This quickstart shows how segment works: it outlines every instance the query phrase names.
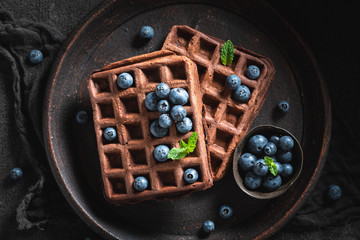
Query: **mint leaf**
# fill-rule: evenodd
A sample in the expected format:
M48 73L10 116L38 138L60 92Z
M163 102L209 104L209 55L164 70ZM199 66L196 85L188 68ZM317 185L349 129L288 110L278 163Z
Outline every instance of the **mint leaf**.
M169 152L167 156L168 160L169 159L175 160L183 158L187 155L187 148L172 148Z
M197 132L193 132L189 138L188 141L188 149L190 153L193 152L196 147L197 142L198 138L198 134Z
M195 150L198 137L198 133L197 132L193 132L189 138L188 141L188 143L186 143L182 140L179 142L180 148L172 148L169 152L167 156L168 160L169 159L175 160L183 158L188 154L189 154Z
M275 177L277 174L277 168L276 164L275 164L273 159L271 157L265 156L264 159L265 164L268 165L270 173L271 172Z
M233 60L234 56L234 52L235 52L233 43L229 40L227 40L223 45L221 49L221 53L220 57L221 59L221 63L226 66L231 64Z
M185 148L188 147L188 143L187 145L183 140L180 140L180 146L181 148Z

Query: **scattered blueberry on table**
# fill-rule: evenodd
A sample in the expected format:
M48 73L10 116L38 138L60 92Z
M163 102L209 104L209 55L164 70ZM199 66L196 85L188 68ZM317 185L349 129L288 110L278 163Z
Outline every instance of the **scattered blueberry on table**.
M12 169L10 173L10 175L11 179L16 180L17 180L23 177L23 172L21 168L16 167Z
M156 147L154 151L154 156L157 161L162 162L163 162L167 160L167 156L170 150L166 145L160 145Z
M251 93L250 89L246 86L244 85L240 85L233 93L233 97L238 101L242 103L243 103L247 102L250 98Z
M230 75L226 78L226 86L232 90L236 90L240 85L241 84L241 80L240 77L234 74Z
M139 33L140 38L147 40L149 40L153 38L154 36L154 31L152 27L150 26L142 26Z
M105 139L109 141L110 141L114 140L117 136L116 130L112 127L108 127L104 130L103 134Z
M185 170L183 177L184 177L184 181L189 184L191 184L197 181L198 179L198 173L195 169L191 168L189 168Z
M141 192L145 190L148 186L148 181L145 177L141 176L137 176L139 177L136 177L134 181L133 186L136 191Z
M33 49L30 53L28 57L29 61L34 64L38 64L43 61L43 55L41 51L37 49Z
M119 75L117 78L117 82L118 86L122 89L126 89L133 85L133 78L131 74L125 72L120 74Z
M205 233L209 233L215 231L215 225L213 221L209 220L208 220L204 222L203 225L203 230Z
M233 209L230 206L226 205L222 205L219 210L219 213L220 217L225 218L223 219L227 219L231 217L233 213Z
M251 79L253 79L253 80L258 78L260 75L260 69L255 65L251 65L249 66L248 67L246 72L246 76Z
M75 119L77 123L82 124L86 124L88 121L88 115L86 111L82 110L81 110L77 112L75 116Z
M285 113L289 111L290 106L288 102L284 100L282 100L278 102L277 107L280 111Z
M336 200L340 199L340 198L342 195L342 191L339 185L335 184L332 184L328 186L327 190L326 194L327 192L327 197L332 200Z

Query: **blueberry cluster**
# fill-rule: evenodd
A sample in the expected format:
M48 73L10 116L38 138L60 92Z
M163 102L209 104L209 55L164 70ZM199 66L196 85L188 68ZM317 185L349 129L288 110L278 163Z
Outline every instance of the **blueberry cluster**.
M145 100L145 106L148 110L153 111L157 111L161 113L158 119L154 121L150 124L150 131L153 136L159 138L164 137L168 132L168 128L172 125L174 120L176 123L176 127L177 131L181 133L185 133L189 132L193 128L193 124L191 119L187 117L187 112L183 105L185 105L189 100L189 94L185 89L181 88L174 88L170 90L169 86L165 83L160 83L156 86L156 90L147 94Z
M246 86L241 84L241 80L239 76L232 74L233 75L229 75L226 79L226 86L232 90L234 91L233 94L234 99L242 103L246 102L250 99L251 93L250 89ZM248 78L255 80L256 79L260 76L260 69L255 65L249 65L245 74Z
M268 139L262 135L254 135L249 140L246 145L249 152L243 153L240 157L238 161L239 168L246 172L244 179L244 184L247 188L252 190L261 188L265 191L274 191L280 187L283 181L282 178L286 178L292 175L293 169L291 163L293 155L292 150L294 146L294 139L288 135L282 136L273 135ZM270 162L266 161L271 158Z

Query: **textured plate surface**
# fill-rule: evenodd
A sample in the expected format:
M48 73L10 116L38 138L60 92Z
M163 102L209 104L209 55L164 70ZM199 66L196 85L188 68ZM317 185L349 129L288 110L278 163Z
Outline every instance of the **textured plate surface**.
M263 2L253 1L188 1L155 1L113 1L105 2L87 19L78 28L64 46L54 66L47 90L44 115L44 131L50 165L57 181L68 201L82 218L101 235L115 239L144 239L148 238L179 239L192 239L202 237L200 229L204 220L211 219L216 223L216 230L207 239L239 239L266 238L281 228L302 205L316 183L325 161L330 137L331 114L329 100L319 71L311 53L304 45L297 34ZM237 187L230 169L222 180L216 182L212 188L205 191L195 193L184 199L160 202L145 202L131 206L116 207L107 203L102 194L100 170L92 119L85 125L75 124L74 115L79 110L92 111L86 87L91 72L112 62L160 49L170 28L177 24L184 24L220 39L231 39L234 44L268 57L273 61L276 71L275 77L269 89L268 96L253 125L270 124L284 128L293 133L301 143L304 154L304 168L298 180L284 195L271 200L257 200L246 195ZM155 31L155 36L150 42L142 42L137 35L141 25L151 25ZM234 213L232 219L224 220L218 216L218 209L223 203L233 207ZM276 103L282 99L289 101L291 108L285 116L275 111Z

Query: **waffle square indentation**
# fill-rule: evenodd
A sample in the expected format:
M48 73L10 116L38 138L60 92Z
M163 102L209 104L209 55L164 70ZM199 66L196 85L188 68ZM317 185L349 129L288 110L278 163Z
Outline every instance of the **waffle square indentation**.
M109 118L114 118L114 111L112 102L111 101L109 102L99 103L97 104L100 114L100 119Z
M126 186L124 178L120 178L116 177L118 178L110 178L109 180L111 187L112 193L117 194L125 194L127 193Z
M119 151L116 151L112 152L106 152L104 153L107 161L106 160L106 164L108 168L109 169L122 169L123 167L123 165L121 157L121 152Z
M212 57L214 53L217 46L217 45L206 40L202 38L200 38L199 42L200 46L199 50L196 54L206 59L211 60Z
M224 152L226 152L230 144L233 137L233 134L231 134L227 132L220 129L217 129L216 132L216 138L214 144L224 149Z
M131 166L146 165L148 164L146 158L146 154L145 149L129 149L130 159L129 157L130 162L129 165Z
M210 95L206 94L204 94L203 97L203 102L205 106L205 110L206 114L208 114L213 118L215 118L215 114L218 107L220 103L220 101L214 97Z
M106 93L110 92L110 89L109 82L108 78L92 78L91 80L93 83L95 91L95 94Z
M158 171L157 174L160 181L160 184L162 188L165 187L176 187L177 185L176 178L174 172L175 171Z
M177 28L177 41L174 43L179 47L185 49L187 49L190 41L194 35L190 33L179 28L178 30Z

